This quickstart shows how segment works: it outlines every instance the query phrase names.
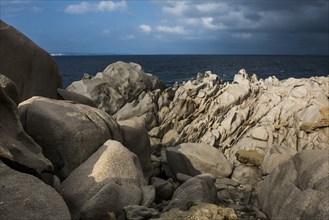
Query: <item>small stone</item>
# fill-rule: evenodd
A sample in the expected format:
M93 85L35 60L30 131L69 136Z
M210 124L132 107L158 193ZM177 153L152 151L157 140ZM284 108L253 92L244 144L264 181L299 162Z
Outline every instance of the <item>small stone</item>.
M200 98L204 98L206 94L205 93L203 90L200 90L197 96Z
M284 121L280 124L274 125L274 127L277 131L278 130L283 127L287 127L289 124L289 122L288 121Z
M264 154L258 153L257 151L253 150L238 150L236 154L235 154L238 161L245 164L253 166L259 166L261 165L264 158Z
M268 139L268 134L266 130L264 129L266 128L261 127L257 127L253 129L251 135L251 137L258 140L267 141Z
M163 137L162 141L162 145L169 147L175 144L178 139L179 135L177 131L173 129L169 130Z
M316 122L305 122L301 124L300 129L301 130L302 130L309 133L312 132L318 128L320 128L329 127L329 121L320 121Z

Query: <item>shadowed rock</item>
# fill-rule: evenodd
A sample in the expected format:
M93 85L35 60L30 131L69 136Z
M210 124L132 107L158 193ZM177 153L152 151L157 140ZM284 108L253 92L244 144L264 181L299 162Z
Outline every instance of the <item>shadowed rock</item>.
M21 173L11 169L0 161L0 215L1 219L42 219L65 220L70 220L70 213L64 201L57 191L44 183L42 181L31 175Z
M15 102L17 106L19 103L19 99L17 87L15 83L7 77L4 75L0 74L0 85L8 97L14 102Z
M17 107L15 103L8 97L0 85L0 154L0 159L11 165L15 169L30 173L36 174L40 174L44 171L52 171L53 167L50 161L43 156L41 147L29 136L25 132L19 120L17 113Z
M0 33L1 37L0 58L0 72L13 81L16 85L18 90L19 100L22 101L34 96L42 96L56 99L57 95L57 88L61 86L61 79L56 62L48 53L34 43L24 35L11 26L0 20Z

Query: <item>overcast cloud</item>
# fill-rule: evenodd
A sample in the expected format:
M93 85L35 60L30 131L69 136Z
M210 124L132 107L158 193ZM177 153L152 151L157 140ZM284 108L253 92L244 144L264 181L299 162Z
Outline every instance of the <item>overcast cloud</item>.
M114 0L108 1L13 1L1 0L1 19L21 29L33 39L38 40L52 51L56 47L77 52L92 50L96 52L125 53L219 53L228 54L232 53L251 54L328 54L328 29L329 0L232 0L217 0L203 1L199 0L183 1L171 1L161 0L139 1ZM85 40L83 45L78 44L80 38ZM46 39L42 37L41 33L48 34ZM66 39L70 39L69 44L65 44ZM71 39L76 39L75 44ZM122 45L122 39L126 42Z

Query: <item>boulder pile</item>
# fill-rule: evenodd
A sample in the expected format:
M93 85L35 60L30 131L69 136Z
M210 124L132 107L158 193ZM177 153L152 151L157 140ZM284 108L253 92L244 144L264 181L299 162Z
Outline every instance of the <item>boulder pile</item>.
M326 219L329 215L329 77L312 77L308 79L289 79L280 81L273 76L263 80L254 75L250 76L242 69L236 74L232 83L224 82L216 75L210 72L199 74L195 78L168 88L156 77L144 71L139 64L119 62L109 65L104 71L93 76L86 76L80 81L72 83L67 90L59 88L53 75L60 76L55 65L47 58L27 54L23 61L30 65L40 62L50 62L48 71L34 69L19 73L11 63L14 58L17 62L24 62L14 54L11 59L1 60L0 95L0 219L150 219ZM1 21L1 32L11 31L4 39L17 45L35 45L26 38L16 37L23 35ZM42 86L32 79L42 73ZM15 75L22 74L33 81L23 81ZM7 54L7 47L0 47L2 54ZM43 90L49 82L48 92ZM28 92L22 88L30 88Z

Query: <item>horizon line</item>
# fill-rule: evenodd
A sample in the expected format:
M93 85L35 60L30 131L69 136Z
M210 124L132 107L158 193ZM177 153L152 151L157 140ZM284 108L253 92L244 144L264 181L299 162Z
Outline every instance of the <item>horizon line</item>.
M183 53L171 54L167 53L163 54L151 54L153 53L147 54L140 54L120 53L60 53L56 52L58 53L48 53L52 56L329 56L329 54L235 54L231 53L227 54L202 53L196 54L198 53Z

